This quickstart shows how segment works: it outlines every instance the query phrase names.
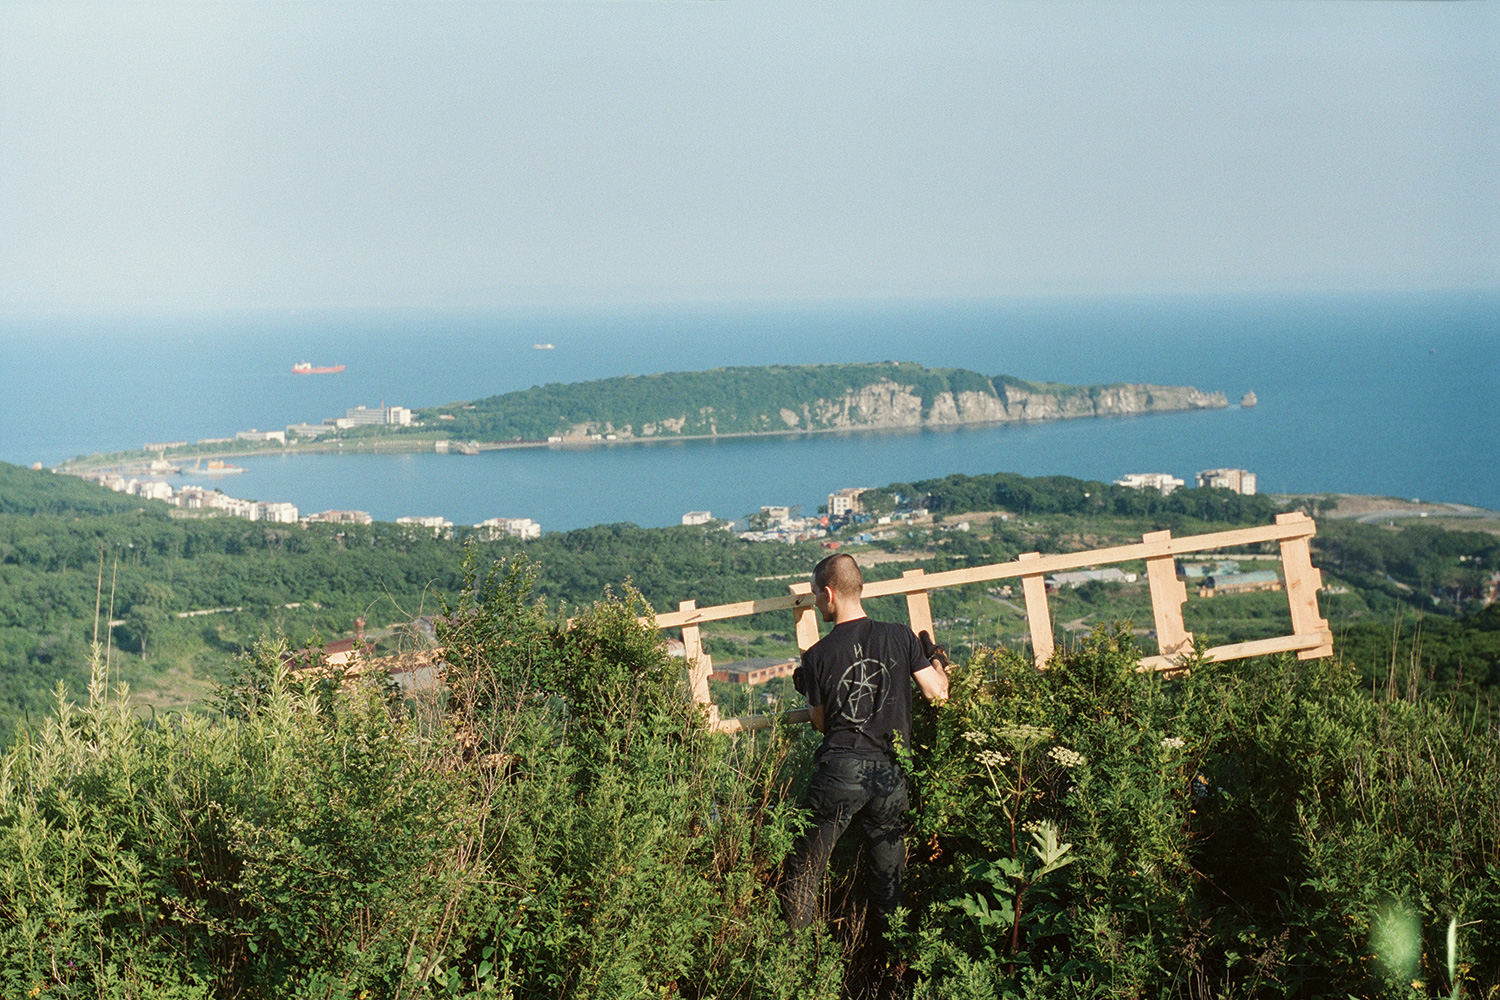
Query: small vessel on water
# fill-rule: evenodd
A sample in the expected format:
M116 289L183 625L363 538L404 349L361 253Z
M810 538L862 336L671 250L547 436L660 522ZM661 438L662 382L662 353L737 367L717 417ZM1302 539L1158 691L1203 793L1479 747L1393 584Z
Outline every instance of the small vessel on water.
M551 343L534 343L532 346L534 350L554 350L555 346Z
M302 361L293 365L291 371L296 374L329 374L342 372L346 369L343 364L332 366L313 366L310 362Z
M209 475L228 475L242 473L247 471L244 467L240 467L224 461L215 459L210 461L201 469L195 466L194 471Z
M1253 390L1247 392L1242 398L1240 404L1241 408L1250 408L1256 406L1258 402L1256 395Z

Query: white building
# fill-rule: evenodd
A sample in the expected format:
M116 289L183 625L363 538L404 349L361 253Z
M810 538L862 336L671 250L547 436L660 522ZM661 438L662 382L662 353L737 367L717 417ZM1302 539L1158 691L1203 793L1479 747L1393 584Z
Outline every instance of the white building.
M346 410L346 420L350 421L349 426L372 425L392 425L409 426L412 422L412 414L410 409L401 406L370 408L361 405Z
M307 516L306 521L310 523L357 524L373 524L373 519L368 512L357 510L328 510Z
M828 495L827 512L830 517L840 517L860 512L859 496L868 488L844 488Z
M491 541L508 536L523 540L539 538L541 533L541 525L529 518L491 518L476 524L475 528Z
M1103 569L1085 570L1058 573L1046 579L1045 583L1051 589L1055 590L1065 586L1075 590L1086 583L1095 581L1107 583L1135 583L1138 578L1137 574L1122 571L1116 567L1108 567Z
M236 431L236 440L255 442L269 442L274 441L286 445L286 431L277 431L261 432L253 428L248 431Z
M257 520L279 523L297 524L299 520L299 512L296 506L288 502L263 502L256 505Z
M454 523L439 516L405 516L397 518L395 523L399 524L432 529L435 537L451 537Z
M710 511L691 511L682 515L681 521L682 525L701 525L709 523L714 519Z
M311 439L332 431L333 427L327 424L315 424L300 423L287 426L286 433L298 437Z
M147 481L139 484L136 495L144 498L165 501L170 501L174 493L173 489L169 484L159 481Z
M766 516L767 521L770 526L775 526L780 525L790 520L790 508L787 506L762 506L759 511Z
M1256 474L1242 469L1225 468L1201 471L1196 475L1197 486L1201 488L1226 488L1243 495L1256 495Z
M1177 489L1185 485L1185 481L1165 473L1130 473L1114 481L1114 485L1141 490L1148 489L1156 489L1163 495L1168 495Z

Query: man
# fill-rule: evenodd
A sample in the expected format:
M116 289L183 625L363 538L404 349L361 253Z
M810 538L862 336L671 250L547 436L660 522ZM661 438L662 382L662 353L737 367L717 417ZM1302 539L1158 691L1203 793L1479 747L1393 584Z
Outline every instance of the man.
M815 919L820 885L833 847L851 822L857 820L869 850L869 891L876 912L886 917L900 904L905 855L902 817L909 805L906 784L897 758L897 744L910 749L912 681L930 702L948 699L947 654L924 633L919 638L905 625L872 621L861 608L863 580L859 567L848 554L838 554L822 560L814 569L813 582L816 609L834 628L803 654L796 685L807 697L813 726L824 735L803 804L813 812L813 825L798 839L788 863L783 898L787 921L794 928L806 927Z

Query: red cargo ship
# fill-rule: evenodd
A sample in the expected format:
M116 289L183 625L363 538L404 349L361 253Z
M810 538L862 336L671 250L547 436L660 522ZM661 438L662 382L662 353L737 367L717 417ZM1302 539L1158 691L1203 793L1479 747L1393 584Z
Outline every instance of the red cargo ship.
M306 361L295 364L292 368L292 372L298 374L324 374L337 373L341 372L345 369L344 365L314 367L311 363Z

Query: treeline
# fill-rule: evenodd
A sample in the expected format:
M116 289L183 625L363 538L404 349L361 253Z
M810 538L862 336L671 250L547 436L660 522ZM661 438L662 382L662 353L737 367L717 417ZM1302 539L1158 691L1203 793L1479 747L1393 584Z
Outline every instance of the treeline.
M823 551L815 546L747 545L725 531L702 527L644 529L625 523L552 534L528 543L435 538L430 529L386 523L367 525L283 525L220 517L171 517L167 505L128 498L76 479L0 465L9 512L0 516L0 730L7 738L18 718L44 715L59 679L76 692L86 683L89 646L94 637L162 667L176 654L225 663L277 629L294 645L352 634L356 617L366 617L371 628L431 614L460 590L466 547L490 562L523 552L538 566L537 593L555 604L582 605L629 582L663 611L689 596L710 604L786 592L786 583L756 579L806 573ZM243 607L242 611L180 618L183 612Z
M69 477L0 465L0 650L0 729L7 737L18 719L44 714L59 679L76 691L86 682L89 645L94 637L130 654L132 663L152 672L187 663L197 674L220 669L263 637L281 632L293 646L350 635L359 616L373 629L431 614L461 589L464 551L472 543L477 558L491 561L523 553L536 566L535 592L553 605L583 605L630 582L660 612L692 597L702 606L782 594L827 552L816 545L745 544L726 531L701 527L649 529L621 523L552 534L528 543L435 538L429 529L384 523L366 526L278 525L221 517L179 517L167 505L125 497ZM1424 524L1395 531L1344 521L1321 521L1313 555L1328 581L1345 583L1357 592L1346 599L1358 619L1333 621L1340 649L1368 670L1415 655L1435 679L1463 678L1483 686L1500 681L1500 665L1485 622L1470 618L1490 574L1500 568L1500 540L1487 533L1450 531ZM1030 478L997 473L895 484L865 495L874 503L921 502L951 520L972 510L1010 510L1015 517L972 532L951 531L881 544L933 551L921 564L931 571L1010 560L1023 551L1070 551L1161 527L1184 533L1233 525L1269 523L1281 508L1268 497L1244 497L1222 490L1180 490L1168 497L1065 477ZM738 622L748 633L788 631L784 615ZM959 614L954 594L934 597L941 614ZM1396 615L1410 622L1395 645L1388 640ZM888 564L870 571L875 580L914 564ZM186 612L227 608L244 610L185 617Z
M1266 495L1245 496L1222 488L1180 489L1166 496L1155 490L1135 489L1065 476L1025 477L1011 472L979 475L954 474L943 478L895 484L860 495L862 503L880 508L894 507L897 497L943 515L1002 510L1023 516L1057 514L1085 517L1102 515L1159 520L1161 528L1170 528L1189 521L1229 524L1267 523L1289 508Z
M922 417L930 415L935 398L944 393L976 392L1002 400L1008 387L1065 398L1089 394L1095 387L1029 383L1007 376L988 376L962 369L929 369L914 363L744 367L620 377L580 383L557 383L421 411L423 421L451 430L455 437L539 440L585 425L602 433L607 428L640 436L724 434L813 429L832 425L818 410L819 401L839 402L848 394L886 380L897 381L922 399Z

